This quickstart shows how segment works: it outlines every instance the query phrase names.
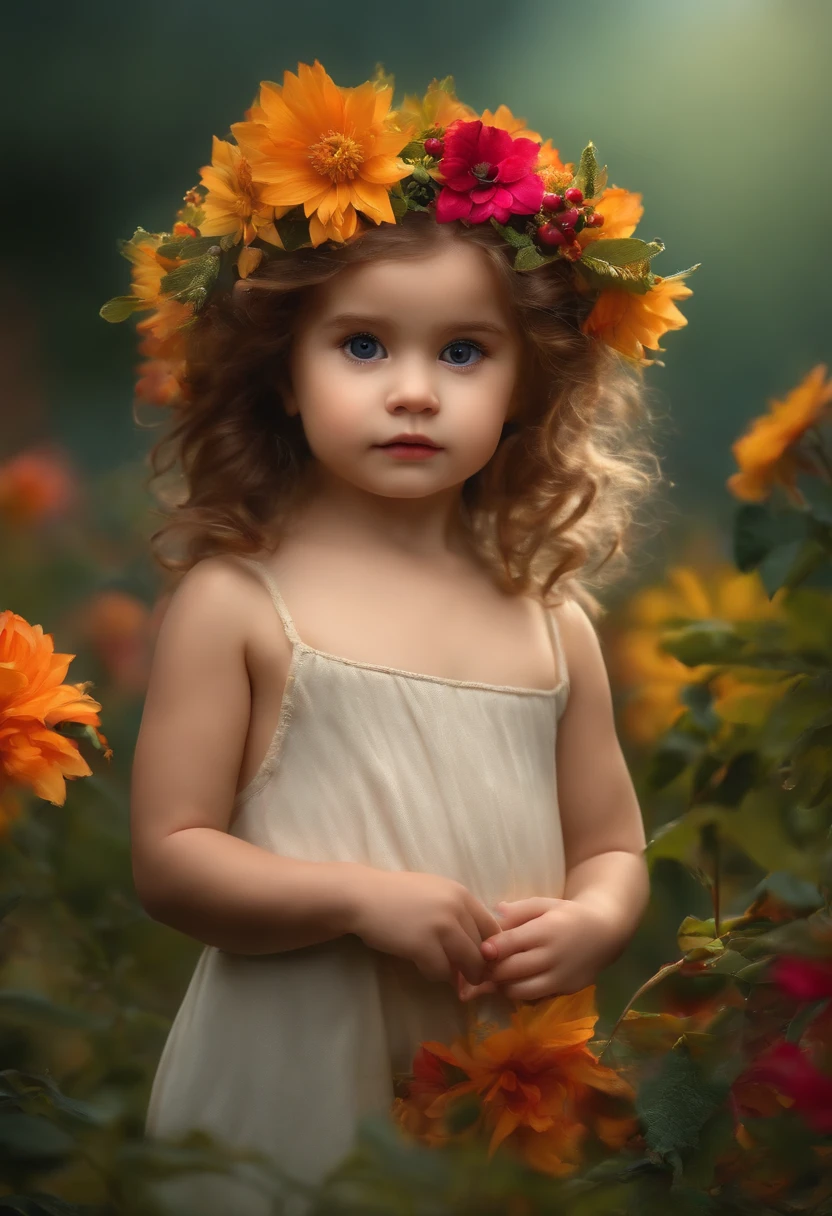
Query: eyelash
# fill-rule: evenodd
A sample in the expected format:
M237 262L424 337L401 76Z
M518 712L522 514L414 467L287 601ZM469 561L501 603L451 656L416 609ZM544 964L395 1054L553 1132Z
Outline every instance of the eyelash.
M346 348L354 340L358 338L367 338L381 345L380 341L374 334L367 332L357 332L344 339L340 346L346 357L352 362L359 364L369 364L377 360L357 359L348 352ZM488 351L480 344L472 340L459 338L447 343L443 350L455 345L463 345L470 346L477 350L483 357L487 357ZM457 370L464 372L472 370L480 361L464 365L448 364Z

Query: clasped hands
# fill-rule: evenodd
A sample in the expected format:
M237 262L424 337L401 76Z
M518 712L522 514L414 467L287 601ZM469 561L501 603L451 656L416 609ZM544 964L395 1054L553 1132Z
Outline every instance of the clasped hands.
M616 955L617 936L612 914L589 905L567 899L533 897L514 901L503 901L495 908L501 916L501 931L482 942L481 952L488 964L486 980L472 986L457 969L455 979L460 1000L466 1001L485 993L499 991L511 1000L534 1000L576 992L593 983L599 971Z

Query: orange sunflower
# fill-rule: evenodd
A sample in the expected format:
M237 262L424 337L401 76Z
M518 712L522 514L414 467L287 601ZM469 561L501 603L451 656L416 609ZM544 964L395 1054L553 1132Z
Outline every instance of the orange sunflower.
M103 735L98 730L100 704L85 692L89 684L67 684L62 682L74 655L54 653L53 636L44 633L40 625L31 626L24 618L8 609L0 613L0 798L9 786L29 786L37 796L57 805L63 805L66 798L65 778L89 776L92 771L74 741L51 729L63 721L88 725L106 749L105 759L112 754Z
M804 456L793 449L808 429L829 418L832 399L832 379L824 383L827 367L819 363L807 375L782 401L771 400L769 413L754 420L749 430L731 447L740 471L732 475L727 482L729 490L739 499L757 502L767 498L775 484L781 484L793 498L797 496L795 477L800 468L812 469Z
M390 112L392 86L378 87L370 80L355 88L337 87L317 59L313 66L298 64L298 75L285 71L283 86L261 81L259 100L251 109L252 121L232 124L231 131L249 161L262 203L286 208L302 204L310 225L310 241L315 248L328 239L343 242L357 234L359 211L375 223L396 222L388 192L393 185L413 171L397 155L414 135L410 124L398 125L396 112Z
M414 1078L407 1095L395 1099L393 1116L403 1129L437 1145L449 1138L443 1128L448 1110L465 1097L479 1100L483 1130L490 1132L489 1157L505 1140L532 1168L557 1177L573 1173L581 1163L581 1146L590 1128L607 1147L620 1148L639 1128L630 1106L635 1095L629 1083L614 1070L600 1064L588 1047L598 1016L594 1006L594 986L541 1003L522 1003L507 1027L480 1037L476 1026L449 1047L434 1041L424 1042L414 1064Z
M483 124L496 127L507 131L513 139L526 138L539 143L542 143L542 134L527 128L524 118L516 118L508 106L501 104L494 113L486 108L479 117Z

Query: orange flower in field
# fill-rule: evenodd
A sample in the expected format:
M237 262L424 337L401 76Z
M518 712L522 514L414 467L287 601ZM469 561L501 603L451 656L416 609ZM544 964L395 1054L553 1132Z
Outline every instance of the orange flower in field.
M27 523L62 514L78 500L80 484L65 458L57 453L33 449L19 454L0 466L0 514L15 523Z
M754 420L749 430L731 447L740 471L732 475L727 482L728 488L736 497L748 501L761 501L767 498L775 484L781 484L792 497L796 496L795 478L799 469L812 467L794 447L809 428L829 418L832 399L832 379L825 383L826 365L818 364L782 401L771 400L769 413Z
M336 86L317 59L313 66L298 64L298 75L285 71L283 86L261 81L259 101L251 110L254 121L234 124L230 129L250 164L261 202L279 207L302 205L310 224L310 239L314 248L329 239L342 243L357 233L359 211L375 223L396 222L388 192L394 184L411 173L413 169L397 156L409 141L413 131L397 126L395 112L390 113L392 86L376 87L372 80L352 89Z
M451 1047L432 1041L423 1043L408 1095L394 1103L394 1115L401 1127L435 1144L448 1138L442 1129L445 1113L468 1094L479 1100L484 1131L490 1132L489 1157L505 1140L532 1168L556 1176L572 1174L580 1165L582 1144L590 1128L609 1147L620 1148L639 1128L630 1106L635 1095L631 1086L617 1072L600 1064L588 1047L598 1016L594 1006L594 986L542 1003L522 1003L507 1027L479 1037L476 1029L456 1039ZM444 1080L444 1064L451 1080Z
M458 119L469 121L476 120L478 116L472 108L458 100L454 92L453 78L449 77L441 81L434 79L429 86L423 98L413 95L406 95L399 113L402 120L413 128L415 135L421 135L426 131L436 129L445 129Z
M538 143L542 143L542 135L526 127L524 118L516 118L508 106L501 104L495 112L485 109L479 117L484 125L493 126L507 131L514 139L521 138L527 138Z
M10 610L0 612L0 798L9 786L29 786L37 796L57 805L63 805L66 797L65 779L92 775L74 740L63 736L52 728L63 722L85 724L93 729L98 739L105 747L105 759L112 754L103 735L97 729L101 705L86 693L87 684L67 684L62 682L74 655L54 653L52 635L44 634L41 625L32 626L24 618Z
M251 166L238 147L215 136L213 140L212 164L201 167L201 183L208 191L201 204L205 219L200 224L200 233L204 236L235 234L235 246L242 238L244 243L237 262L237 268L242 278L246 278L262 259L263 251L248 248L254 239L259 238L282 249L284 246L274 222L289 210L288 206L276 208L263 202L261 196L262 187L253 181Z
M666 278L656 275L654 286L642 295L622 289L602 290L582 328L584 333L597 337L640 366L649 365L650 361L644 358L644 348L664 352L658 341L666 332L687 326L687 319L675 306L674 301L684 299L694 293L683 281L685 272Z

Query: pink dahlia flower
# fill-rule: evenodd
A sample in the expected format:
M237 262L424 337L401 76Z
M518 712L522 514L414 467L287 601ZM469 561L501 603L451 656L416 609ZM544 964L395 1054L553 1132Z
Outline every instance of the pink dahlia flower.
M505 224L510 214L534 214L540 207L544 191L543 180L533 171L540 149L537 143L527 138L514 138L504 129L484 125L480 120L460 121L450 125L444 136L444 153L438 166L444 183L436 204L437 222L449 222L460 219L473 223L483 222L493 217Z

